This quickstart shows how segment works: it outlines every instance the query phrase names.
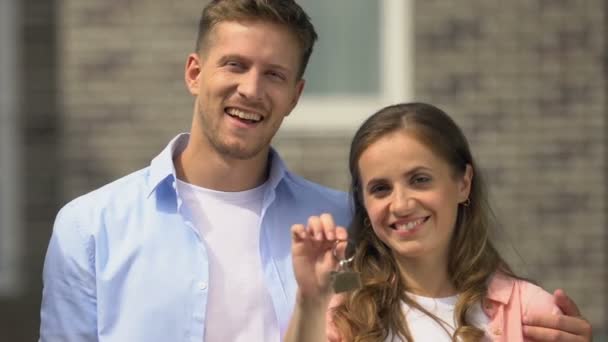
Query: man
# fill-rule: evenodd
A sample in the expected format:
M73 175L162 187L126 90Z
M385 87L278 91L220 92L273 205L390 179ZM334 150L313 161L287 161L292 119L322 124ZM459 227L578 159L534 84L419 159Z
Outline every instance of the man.
M295 299L296 286L290 259L290 226L322 212L331 212L338 224L347 225L350 215L346 194L307 181L288 171L269 143L283 121L296 105L304 87L303 75L316 38L315 30L303 10L293 0L225 0L211 2L204 10L200 23L196 51L188 56L185 71L186 86L195 98L193 119L190 134L180 134L145 168L70 202L58 213L45 262L43 299L41 313L41 341L279 341L286 328ZM540 317L542 327L563 329L583 326L587 322L577 317L567 317L555 325L546 317ZM565 332L550 328L549 334Z

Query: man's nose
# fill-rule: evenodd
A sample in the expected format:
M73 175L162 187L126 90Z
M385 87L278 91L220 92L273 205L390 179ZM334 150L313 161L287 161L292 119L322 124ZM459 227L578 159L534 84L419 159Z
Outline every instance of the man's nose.
M249 72L243 74L239 81L238 88L238 92L240 96L245 98L248 100L257 102L262 99L263 88L262 81L262 77L259 73L254 70L250 70Z

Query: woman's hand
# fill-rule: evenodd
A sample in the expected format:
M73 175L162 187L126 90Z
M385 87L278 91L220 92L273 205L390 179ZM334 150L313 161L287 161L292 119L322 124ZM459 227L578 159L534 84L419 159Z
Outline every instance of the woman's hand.
M300 300L315 301L319 300L324 301L328 300L331 294L331 272L337 269L339 260L334 253L339 256L343 256L348 236L345 228L337 226L330 214L323 214L319 216L310 216L306 227L301 224L292 225L292 258L295 277L299 287L298 295Z

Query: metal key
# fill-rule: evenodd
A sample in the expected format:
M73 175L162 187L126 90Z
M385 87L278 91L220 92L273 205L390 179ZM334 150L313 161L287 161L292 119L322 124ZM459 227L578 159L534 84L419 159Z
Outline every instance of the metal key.
M332 273L332 277L334 293L349 292L361 288L362 285L359 273L351 271L340 271Z
M339 293L352 291L361 288L362 286L361 278L359 273L351 270L348 267L354 258L354 255L349 258L340 260L338 270L331 273L332 283L333 288L335 293ZM334 249L334 256L338 257L335 251L337 244L344 241L337 241Z

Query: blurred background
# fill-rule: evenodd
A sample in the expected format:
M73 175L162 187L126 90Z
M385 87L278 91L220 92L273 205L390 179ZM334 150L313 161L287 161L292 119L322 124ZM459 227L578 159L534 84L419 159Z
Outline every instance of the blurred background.
M490 186L494 208L501 224L499 237L504 253L517 270L551 291L561 286L571 295L594 326L596 341L608 341L606 324L608 320L607 218L608 184L607 23L608 5L602 0L449 0L301 0L321 35L307 72L305 95L297 109L288 117L274 144L295 171L316 182L346 190L348 182L347 159L350 138L361 120L381 107L396 102L416 100L434 103L450 114L465 131ZM56 211L68 201L127 173L145 167L176 133L189 130L193 102L183 83L185 56L193 50L199 16L205 1L99 0L0 0L0 341L34 341L38 338L42 264Z

